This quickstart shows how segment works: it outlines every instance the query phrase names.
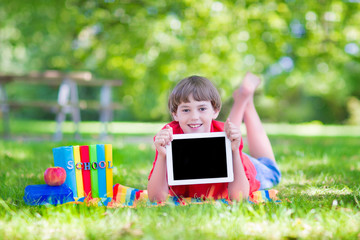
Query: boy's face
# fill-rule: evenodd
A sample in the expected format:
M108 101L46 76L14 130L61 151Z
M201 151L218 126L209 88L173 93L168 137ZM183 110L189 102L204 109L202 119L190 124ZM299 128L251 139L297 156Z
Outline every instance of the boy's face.
M174 120L179 122L180 126L184 133L206 133L210 132L212 120L217 118L219 111L215 111L210 101L198 101L194 100L192 94L189 98L189 102L185 103L185 102L181 103L178 107L176 113L172 113Z

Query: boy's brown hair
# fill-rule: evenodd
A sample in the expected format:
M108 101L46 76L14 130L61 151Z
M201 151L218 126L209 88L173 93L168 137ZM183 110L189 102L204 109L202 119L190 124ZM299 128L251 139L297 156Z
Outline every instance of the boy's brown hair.
M221 107L221 99L218 91L211 81L204 77L194 75L189 77L182 79L175 87L169 97L168 106L171 113L176 113L178 107L181 103L185 102L189 102L189 96L192 95L195 101L210 101L215 111L220 111Z

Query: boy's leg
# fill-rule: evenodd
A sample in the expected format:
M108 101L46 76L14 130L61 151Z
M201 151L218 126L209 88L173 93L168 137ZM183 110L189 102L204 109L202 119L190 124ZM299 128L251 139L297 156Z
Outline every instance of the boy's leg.
M244 122L246 127L247 133L247 139L249 151L250 155L256 158L265 157L275 161L275 158L271 144L269 139L264 128L256 110L252 98L248 103L245 111L244 118Z
M257 87L260 83L260 79L256 76L251 73L247 73L239 89L234 92L234 104L231 110L229 117L231 122L232 122L240 127L243 120L244 120L247 131L247 135L248 145L250 155L256 158L265 157L269 158L275 161L275 159L271 144L259 117L254 105L253 100L253 96L255 91Z
M244 119L244 114L247 107L248 102L253 98L253 95L256 89L260 82L260 79L259 79L254 75L250 73L247 73L243 80L243 81L239 88L235 90L233 94L234 102L230 113L229 116L231 122L240 127Z

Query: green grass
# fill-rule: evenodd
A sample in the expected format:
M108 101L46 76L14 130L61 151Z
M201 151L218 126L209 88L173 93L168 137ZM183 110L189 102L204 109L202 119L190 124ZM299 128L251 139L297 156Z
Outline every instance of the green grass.
M128 208L108 209L104 207L92 207L68 205L53 207L26 206L22 200L25 186L35 184L43 184L43 171L53 164L52 147L76 144L89 144L89 142L35 142L0 141L0 239L220 239L295 239L299 238L314 239L360 239L360 233L360 147L360 137L320 137L274 136L271 139L283 175L282 182L277 187L282 204L269 203L256 205L241 203L230 206L223 204L208 204L177 207L170 206L149 208L141 207L134 209ZM114 169L114 182L142 189L146 188L148 174L151 168L154 155L152 146L147 143L130 144L116 141L113 143Z
M340 125L324 125L316 121L302 124L296 124L278 123L274 124L268 123L264 123L264 127L269 135L312 136L343 136L360 137L360 126ZM55 121L24 120L12 119L10 126L12 135L29 136L33 135L40 136L50 136L55 133L56 125ZM114 136L135 135L154 135L166 124L161 122L156 123L144 122L113 122L108 124L108 130L109 134ZM94 122L84 121L79 124L80 131L85 139L96 138L101 133L102 127L101 122ZM73 139L74 125L71 121L67 121L62 124L62 129L66 139ZM0 118L0 134L4 132L2 120ZM246 135L246 130L244 126L241 129L243 135Z

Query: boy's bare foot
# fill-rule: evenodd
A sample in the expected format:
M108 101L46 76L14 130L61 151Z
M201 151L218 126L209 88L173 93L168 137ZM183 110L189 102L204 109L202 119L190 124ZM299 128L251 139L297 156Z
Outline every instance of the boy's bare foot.
M252 96L259 85L261 81L259 77L249 72L248 71L243 80L243 81L238 89L234 91L233 97L236 98L240 97L241 95L245 97L248 96Z

